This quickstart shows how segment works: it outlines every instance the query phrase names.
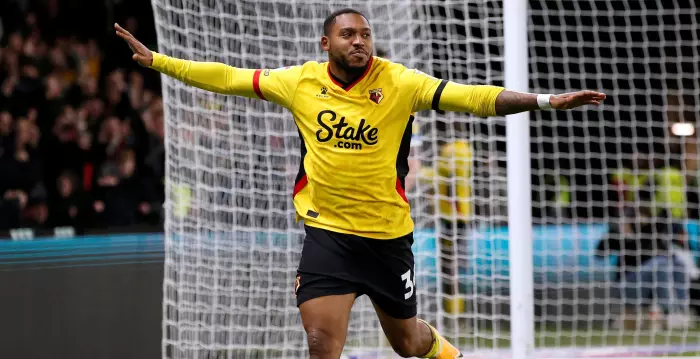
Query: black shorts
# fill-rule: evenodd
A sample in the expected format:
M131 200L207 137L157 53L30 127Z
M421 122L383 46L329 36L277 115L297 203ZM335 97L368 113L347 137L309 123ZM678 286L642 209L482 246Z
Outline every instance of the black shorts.
M306 232L295 288L298 306L308 300L324 296L356 293L357 297L366 294L380 309L393 318L406 319L413 317L417 314L417 308L414 265L414 257L411 247L413 243L413 234L390 240L380 240L333 232L326 230L305 226Z

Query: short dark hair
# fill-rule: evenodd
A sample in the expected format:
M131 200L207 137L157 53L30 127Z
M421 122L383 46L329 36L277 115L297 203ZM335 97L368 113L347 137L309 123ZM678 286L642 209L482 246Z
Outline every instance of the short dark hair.
M329 35L331 27L335 22L337 17L344 14L356 14L362 16L369 24L369 21L365 15L359 11L351 8L345 8L343 9L337 10L332 13L324 20L323 27L323 31L325 36Z

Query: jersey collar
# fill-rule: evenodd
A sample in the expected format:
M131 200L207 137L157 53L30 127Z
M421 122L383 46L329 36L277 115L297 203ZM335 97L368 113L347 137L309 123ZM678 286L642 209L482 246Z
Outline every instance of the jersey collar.
M365 70L362 75L357 78L356 80L349 84L344 85L343 83L336 79L336 78L330 71L330 67L329 62L327 66L327 71L329 79L337 86L342 89L348 92L357 84L363 79L364 79L371 69L373 64L373 56L370 58Z

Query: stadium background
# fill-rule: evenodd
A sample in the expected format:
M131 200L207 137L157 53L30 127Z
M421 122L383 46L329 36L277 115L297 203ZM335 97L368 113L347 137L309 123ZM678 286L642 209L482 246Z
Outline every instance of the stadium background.
M163 124L159 77L152 71L144 71L131 61L128 48L112 34L111 23L120 22L151 49L157 45L150 2L137 0L107 1L7 1L0 3L0 93L0 142L2 146L0 224L0 281L6 289L0 300L3 321L0 334L10 345L0 345L0 357L156 357L160 354L162 299L162 213L164 169ZM582 282L609 277L610 273L596 268L593 249L608 231L612 199L604 169L620 165L608 160L620 153L655 153L660 158L680 159L687 149L669 139L667 129L648 125L643 118L663 115L622 111L601 114L613 117L628 125L604 126L588 122L588 128L572 133L572 127L555 125L558 116L545 117L553 124L541 135L584 140L558 143L556 147L533 146L533 169L561 168L578 169L579 176L568 178L575 190L569 195L568 208L581 223L549 227L545 211L534 212L539 234L554 229L567 240L557 243L563 248L578 248L575 255L550 260L576 262ZM629 64L600 68L577 68L573 61L563 72L602 71L625 79L649 69ZM665 67L662 71L679 74L675 83L643 83L645 87L695 88L697 81L680 74L691 73L697 64L688 63L686 68ZM487 258L470 269L478 271L508 268L503 245L484 239L483 246L492 251L498 267ZM697 187L689 195L690 218L685 220L694 250L700 250L697 238ZM440 68L448 52L436 51L435 76L458 80L466 71L457 60L455 68ZM503 134L505 128L477 126L457 130L463 134ZM609 144L594 142L596 131L609 131L599 137L634 137L638 141ZM651 48L647 51L694 58L691 48ZM547 270L545 257L538 281L564 282L568 279ZM611 58L618 56L643 57L648 54L625 53L632 50L622 47L595 56ZM556 89L584 88L598 84L575 81L554 83ZM634 98L621 96L608 100L618 108L630 109ZM628 25L641 30L652 18L630 15ZM630 81L614 81L607 88L629 89L641 85ZM444 122L425 128L436 135L451 131ZM507 238L502 228L496 227L496 233L484 234L484 238ZM676 115L694 119L694 105L686 100L688 112ZM635 39L656 35L641 31L623 34ZM549 201L554 194L535 192L535 201ZM547 245L548 236L536 234L536 248ZM696 34L680 29L673 36L693 38ZM431 247L429 240L417 243L416 251ZM586 159L569 153L592 152ZM583 24L599 20L582 15ZM470 36L482 37L490 34L469 31ZM474 49L475 52L493 52L497 49ZM684 23L690 19L664 19ZM543 178L533 177L534 186ZM537 156L557 152L557 156ZM78 72L81 63L87 70ZM583 51L579 56L593 56Z
M0 352L1 358L155 358L160 356L162 306L163 242L148 236L131 240L127 237L99 237L104 234L127 233L162 233L163 171L163 131L159 76L152 71L144 71L130 59L128 47L110 31L110 25L117 21L129 29L149 47L156 48L156 37L150 1L0 1L0 106L0 193L0 239L0 281L2 288L0 303L0 333L3 337ZM19 141L25 141L28 160L20 161L14 155ZM56 236L67 238L86 235L75 241L36 240Z

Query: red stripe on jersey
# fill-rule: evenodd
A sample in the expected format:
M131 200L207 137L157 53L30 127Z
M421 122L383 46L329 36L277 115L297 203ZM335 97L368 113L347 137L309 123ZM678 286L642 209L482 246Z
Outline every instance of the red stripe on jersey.
M295 184L293 192L293 198L299 192L306 186L308 182L307 177L305 174L299 181Z
M403 200L407 203L408 203L408 200L405 194L405 192L401 184L400 179L397 178L396 183L396 190Z
M260 89L260 83L259 83L262 70L261 69L257 69L254 73L253 80L253 88L258 97L263 100L266 100Z

